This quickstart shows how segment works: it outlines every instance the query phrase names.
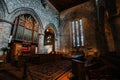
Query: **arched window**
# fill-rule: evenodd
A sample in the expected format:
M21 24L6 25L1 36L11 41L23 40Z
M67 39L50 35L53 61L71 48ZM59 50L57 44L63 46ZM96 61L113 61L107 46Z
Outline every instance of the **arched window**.
M79 47L84 46L84 39L83 28L83 24L82 19L74 21L72 21L71 24L72 29L71 27L72 31L72 43L73 47Z
M50 28L49 28L45 30L44 43L44 45L54 45L54 31Z
M14 26L12 31L13 39L13 40L25 42L36 43L34 44L38 43L38 33L39 25L38 24L33 17L29 14L22 14L17 17L16 18L14 22Z

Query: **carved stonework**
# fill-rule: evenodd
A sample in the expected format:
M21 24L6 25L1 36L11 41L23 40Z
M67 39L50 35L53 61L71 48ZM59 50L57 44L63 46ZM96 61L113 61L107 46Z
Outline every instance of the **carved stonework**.
M6 6L7 4L8 12L11 13L15 13L13 12L17 9L21 9L22 12L22 9L26 8L27 9L28 8L34 10L34 12L36 12L39 16L43 25L44 26L45 26L50 23L53 23L57 28L59 23L58 17L57 19L56 16L57 14L58 16L57 12L53 11L53 10L49 5L48 7L50 8L46 9L44 8L41 2L41 0L5 0Z
M4 12L3 7L1 1L0 4L0 18L3 18L4 16Z
M36 24L40 24L39 29L40 32L43 33L46 26L51 23L55 25L56 30L58 31L59 21L58 11L57 13L56 11L52 9L51 5L47 5L47 9L45 9L41 2L41 0L0 0L0 18L4 19L12 23L15 19L15 18L21 14L27 14L25 13L32 15L38 23ZM6 23L2 23L3 26L1 26L6 28L4 29L2 29L2 34L1 32L2 36L0 38L0 46L3 45L8 45L8 40L10 35L11 27L13 25L6 25ZM45 51L42 51L43 45L42 45L43 43L41 37L39 42L41 45L39 49L42 53L43 52ZM1 5L1 1L5 3L5 10L6 8L5 12L6 11L4 14L3 6ZM5 16L5 17L2 16L6 15Z

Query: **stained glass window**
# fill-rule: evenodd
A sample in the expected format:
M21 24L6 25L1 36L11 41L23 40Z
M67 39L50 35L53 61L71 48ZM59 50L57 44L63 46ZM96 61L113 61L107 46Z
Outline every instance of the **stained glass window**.
M74 20L72 23L72 35L73 47L77 46L74 44L76 44L75 41L76 43L75 38L75 31Z
M82 19L80 19L80 31L81 37L80 35L81 39L81 46L84 46L84 41L83 28Z
M83 27L82 19L74 21L72 21L71 24L72 29L71 27L72 31L72 41L73 47L77 47L84 46L84 40Z
M80 40L79 31L79 27L78 29L79 25L78 27L78 21L76 21L76 45L79 46L80 46Z

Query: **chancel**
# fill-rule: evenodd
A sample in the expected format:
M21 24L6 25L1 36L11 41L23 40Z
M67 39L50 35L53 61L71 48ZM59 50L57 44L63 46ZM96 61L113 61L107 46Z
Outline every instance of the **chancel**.
M120 35L119 37L120 31L120 0L0 0L0 80L120 80Z

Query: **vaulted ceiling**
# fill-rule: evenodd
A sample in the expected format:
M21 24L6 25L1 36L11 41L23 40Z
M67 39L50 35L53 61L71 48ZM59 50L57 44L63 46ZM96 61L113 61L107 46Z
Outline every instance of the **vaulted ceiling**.
M88 0L49 0L49 1L59 12L63 12L62 11L70 8L76 6L85 2L90 1ZM104 0L106 5L106 9L107 9L110 15L112 15L116 13L116 0Z
M64 10L68 9L75 6L85 2L89 0L49 0L58 11L60 12Z

